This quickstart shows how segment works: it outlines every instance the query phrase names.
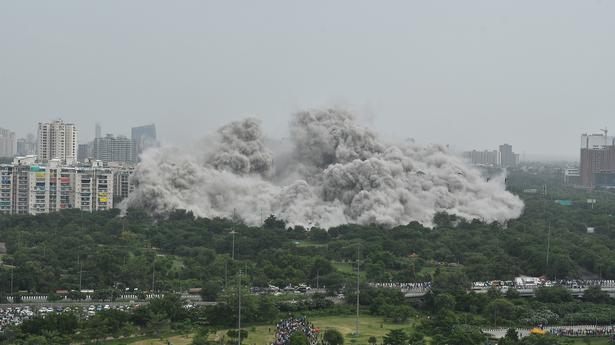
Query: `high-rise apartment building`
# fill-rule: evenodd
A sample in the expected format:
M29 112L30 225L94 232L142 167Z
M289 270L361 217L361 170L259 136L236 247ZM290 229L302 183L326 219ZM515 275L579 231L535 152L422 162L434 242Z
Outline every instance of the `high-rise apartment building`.
M113 135L109 134L104 137L99 137L95 138L92 147L91 157L97 160L99 160L105 163L114 162L119 162L129 164L135 164L137 161L136 145L135 141L124 136L113 137Z
M144 125L146 126L133 127L131 133L131 139L135 141L136 145L137 155L141 154L146 148L152 147L157 145L156 129L154 124Z
M512 150L512 146L508 144L504 144L499 146L500 160L500 166L505 167L513 167L517 165L519 161L519 155L514 153Z
M13 157L16 153L16 138L15 133L9 130L0 127L0 157Z
M61 120L56 120L49 123L39 123L38 128L38 147L37 151L38 159L44 163L53 159L57 159L68 164L76 162L77 158L77 130L74 124L65 123Z
M105 168L101 164L89 166L62 166L58 160L53 160L44 166L35 163L35 156L23 159L16 159L13 164L0 165L0 213L19 214L38 214L52 212L70 208L77 208L88 212L111 209L113 205L113 169Z
M596 187L615 186L615 138L607 135L606 130L604 134L583 134L581 137L580 162L580 174L581 184L588 187Z

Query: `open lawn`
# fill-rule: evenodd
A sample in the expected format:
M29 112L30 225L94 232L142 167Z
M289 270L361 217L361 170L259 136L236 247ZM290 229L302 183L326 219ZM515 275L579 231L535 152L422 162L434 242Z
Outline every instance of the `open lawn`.
M322 317L311 319L315 326L320 328L323 331L330 327L338 330L344 335L346 343L368 344L368 338L371 336L377 336L379 344L382 338L389 330L403 328L407 333L412 332L412 323L410 322L400 324L385 322L383 318L365 315L361 315L359 319L359 337L353 337L355 330L355 316L336 316Z
M365 315L361 315L359 319L359 324L360 336L355 338L353 334L355 330L355 316L330 316L309 318L316 328L320 328L322 332L329 328L333 328L339 330L344 336L346 340L345 343L369 344L367 341L370 336L376 336L380 340L391 329L395 329L402 328L407 331L412 331L412 324L409 322L401 324L396 324L388 322L384 322L384 318ZM264 326L246 327L248 334L246 345L270 345L274 338L275 325L266 325ZM226 333L226 330L218 332L215 338L217 340Z
M310 321L323 332L327 329L331 328L339 330L344 336L345 340L345 344L367 345L369 337L373 336L377 337L378 343L382 343L382 337L386 335L389 330L394 329L404 329L407 333L411 333L413 329L412 321L400 324L385 322L383 318L367 315L361 315L359 321L360 336L354 338L355 326L355 316L332 316L316 317L310 318ZM172 345L188 345L191 343L192 335L176 335L157 339L147 339L139 338L128 340L118 340L105 342L105 344L112 345L122 345L126 344L137 345L167 345L167 338ZM245 345L270 345L274 338L275 324L269 325L247 326L245 328L248 332L248 336L246 340L242 342ZM594 345L609 345L609 340L605 337L592 337L587 339ZM209 340L226 340L226 336L227 328L211 335ZM570 345L583 345L588 344L584 338L568 338Z
M344 335L346 344L360 344L367 345L369 336L377 336L379 343L388 330L402 328L407 331L412 331L412 323L410 322L399 324L384 322L383 318L366 315L361 315L359 323L360 333L360 337L354 337L353 334L355 330L355 316L331 316L310 318L310 321L323 332L329 328L334 328L340 331ZM246 345L270 345L274 338L275 324L270 325L248 326L244 327L248 332L248 338L242 343ZM112 341L105 343L116 345L124 344L139 345L167 345L166 338L161 339L133 339L131 343L126 340L122 341ZM180 336L172 336L168 338L172 345L186 345L190 344L192 336L178 335ZM211 340L219 340L226 336L227 330L222 330L213 335L209 336Z

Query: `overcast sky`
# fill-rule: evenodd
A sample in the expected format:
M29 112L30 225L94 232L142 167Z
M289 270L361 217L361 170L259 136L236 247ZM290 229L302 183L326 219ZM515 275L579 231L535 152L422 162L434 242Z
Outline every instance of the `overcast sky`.
M101 122L103 133L128 134L131 126L155 122L162 142L183 145L229 121L252 115L261 119L269 137L284 137L290 114L300 109L336 105L354 109L365 124L388 138L415 138L417 142L450 144L454 149L493 148L506 141L519 153L578 157L579 134L610 126L615 131L615 1L574 0L528 1L465 0L383 1L282 1L126 1L5 1L0 1L0 126L16 131L19 137L35 130L37 122L59 117L78 124L82 143L93 137L95 121Z

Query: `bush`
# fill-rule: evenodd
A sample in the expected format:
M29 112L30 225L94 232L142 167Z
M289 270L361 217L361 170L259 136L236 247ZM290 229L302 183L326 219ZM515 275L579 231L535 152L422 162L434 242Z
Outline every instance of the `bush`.
M555 286L557 287L540 287L536 292L536 300L547 303L555 303L568 302L573 300L572 296L569 292L565 287Z
M326 329L324 333L323 338L325 343L329 345L343 345L344 341L344 337L343 336L338 330L334 329Z

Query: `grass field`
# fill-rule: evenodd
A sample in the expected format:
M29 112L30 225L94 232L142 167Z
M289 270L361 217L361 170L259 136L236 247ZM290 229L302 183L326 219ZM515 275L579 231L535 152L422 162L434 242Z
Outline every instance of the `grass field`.
M355 329L355 316L331 316L310 318L309 320L313 323L315 327L320 328L322 332L329 328L333 328L338 330L344 335L346 343L351 344L355 343L360 344L367 344L367 341L370 336L376 336L380 340L391 329L403 328L407 331L412 329L412 323L397 324L386 322L380 317L361 315L359 321L360 337L353 337ZM248 336L245 343L247 345L269 345L274 339L275 325L260 325L262 326L246 327L248 331ZM217 340L226 333L226 329L217 333L214 338Z
M345 344L367 345L370 336L374 336L378 338L378 343L382 343L382 337L386 335L389 330L394 329L403 329L408 333L412 332L413 326L412 322L397 324L383 321L383 318L366 315L361 315L359 321L360 336L354 337L355 325L355 316L330 316L310 318L310 321L323 332L327 329L331 328L336 329L344 335L345 340ZM119 340L104 342L108 345L123 345L127 344L136 345L167 345L167 339L174 345L188 345L191 343L192 335L175 335L158 339L153 339L135 338L128 340ZM248 332L248 337L242 343L245 345L270 345L274 338L275 324L270 325L246 326L245 328ZM592 345L609 345L609 340L605 337L592 337L588 339ZM227 330L221 330L210 336L210 340L223 340L226 336ZM584 345L588 344L584 338L567 338L571 345Z
M369 336L377 336L379 343L382 338L389 330L401 328L407 331L411 331L412 325L410 322L401 324L397 324L386 322L380 317L361 315L359 321L360 336L356 337L352 336L355 330L355 316L333 316L310 318L310 321L323 332L330 327L338 330L344 335L346 344L358 344L367 345ZM126 344L137 345L167 345L167 338L174 345L189 345L193 335L177 335L156 339L150 339L138 338L108 341L104 344L111 345L122 345ZM269 325L247 326L245 328L248 332L248 336L242 343L246 345L269 345L274 339L275 324ZM210 336L210 340L221 340L225 335L228 330L220 330L215 334Z

